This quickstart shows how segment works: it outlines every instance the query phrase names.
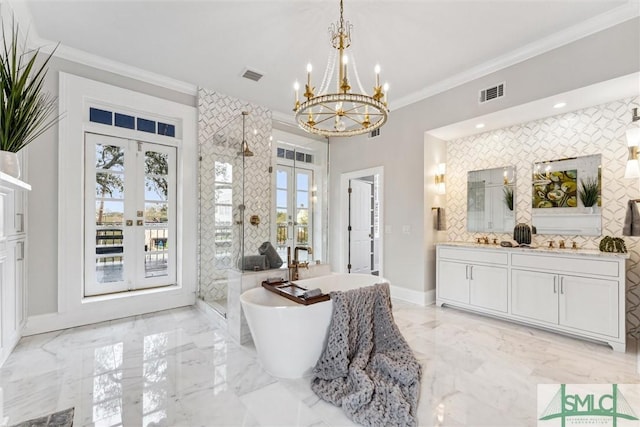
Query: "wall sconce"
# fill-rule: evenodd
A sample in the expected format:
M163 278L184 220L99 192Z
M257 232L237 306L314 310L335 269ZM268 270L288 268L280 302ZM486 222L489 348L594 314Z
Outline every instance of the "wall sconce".
M624 178L640 178L640 163L638 159L638 151L640 143L640 127L635 127L626 131L626 135L629 153ZM638 107L633 109L632 123L640 120L640 116L638 114Z
M436 192L439 194L445 194L446 189L445 186L445 178L446 166L443 162L437 165L437 167L435 176Z

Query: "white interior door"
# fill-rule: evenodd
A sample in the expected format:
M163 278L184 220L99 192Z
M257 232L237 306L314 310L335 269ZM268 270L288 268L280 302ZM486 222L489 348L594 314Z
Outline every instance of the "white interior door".
M97 295L151 287L176 284L176 164L176 148L109 136L87 133L85 137L86 150L85 181L85 296Z
M350 187L350 255L349 260L350 268L350 272L354 273L371 274L373 266L373 183L359 180L350 180Z

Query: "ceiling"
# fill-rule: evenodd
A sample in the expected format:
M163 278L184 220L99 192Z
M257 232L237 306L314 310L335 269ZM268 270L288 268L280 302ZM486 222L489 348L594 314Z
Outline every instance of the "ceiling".
M306 62L314 63L314 69L324 71L329 53L328 25L339 17L338 0L182 1L80 1L16 1L11 4L19 19L31 19L31 36L40 43L57 40L62 43L61 53L81 51L193 85L204 87L266 106L275 112L290 115L294 100L292 83L297 79L304 82ZM378 62L382 68L382 80L390 83L390 106L397 109L448 85L460 84L470 70L485 74L513 60L527 59L521 52L535 52L534 47L572 41L561 36L568 34L574 39L632 17L634 0L588 0L415 1L399 1L345 0L344 17L354 25L351 54L357 61L360 77L365 88L373 85L373 67ZM259 83L242 78L241 73L246 67L265 74ZM318 87L321 72L316 72L314 78Z

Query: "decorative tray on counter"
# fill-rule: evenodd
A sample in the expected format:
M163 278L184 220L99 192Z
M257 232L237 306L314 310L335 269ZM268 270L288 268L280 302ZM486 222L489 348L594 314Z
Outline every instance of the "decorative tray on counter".
M309 289L304 288L293 283L280 281L276 282L263 281L262 286L266 289L299 304L308 305L330 300L329 294L322 294L314 297L306 298L303 297L304 293Z

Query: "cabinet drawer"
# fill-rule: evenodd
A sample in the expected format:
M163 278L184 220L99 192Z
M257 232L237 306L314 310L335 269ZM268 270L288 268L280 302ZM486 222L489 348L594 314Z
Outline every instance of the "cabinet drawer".
M475 250L469 250L445 247L439 247L439 257L464 262L472 262L507 265L508 263L508 253L481 249Z
M545 256L526 254L512 254L511 262L513 267L525 267L548 271L556 271L564 273L582 273L614 277L619 277L619 263L615 261L598 260L587 258L555 256Z

